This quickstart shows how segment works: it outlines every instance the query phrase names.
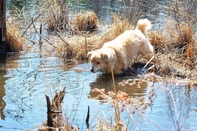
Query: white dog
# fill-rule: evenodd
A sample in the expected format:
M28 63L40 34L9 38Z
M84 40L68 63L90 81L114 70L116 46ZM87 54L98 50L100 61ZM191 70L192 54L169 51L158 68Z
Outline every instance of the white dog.
M102 48L94 51L88 52L88 56L90 56L90 60L91 66L90 71L94 73L99 71L109 73L113 70L114 75L115 74L121 74L123 70L126 70L132 63L138 54L140 53L147 57L147 59L150 59L153 55L154 50L147 37L146 36L146 31L151 28L151 24L149 20L147 19L142 19L138 21L137 26L135 30L128 30L123 33L113 40L104 44Z

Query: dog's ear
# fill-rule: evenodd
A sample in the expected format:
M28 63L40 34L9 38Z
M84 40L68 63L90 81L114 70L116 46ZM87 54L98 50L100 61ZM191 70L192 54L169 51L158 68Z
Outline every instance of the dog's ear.
M92 55L93 51L91 51L87 53L87 56L88 58L92 56L90 55Z

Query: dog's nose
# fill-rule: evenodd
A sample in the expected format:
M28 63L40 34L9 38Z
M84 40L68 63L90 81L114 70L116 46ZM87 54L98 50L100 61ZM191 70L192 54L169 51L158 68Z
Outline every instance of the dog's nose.
M94 69L92 68L89 70L92 72L94 72Z

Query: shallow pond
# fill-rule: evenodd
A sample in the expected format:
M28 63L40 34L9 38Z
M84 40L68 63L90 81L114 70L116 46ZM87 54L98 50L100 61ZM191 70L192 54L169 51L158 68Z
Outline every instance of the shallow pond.
M114 114L114 107L107 101L100 101L94 98L95 96L90 93L93 88L103 88L107 91L113 90L113 86L111 76L105 76L98 74L92 74L89 70L89 65L87 62L79 63L73 63L57 57L43 57L39 54L35 53L29 53L27 54L9 54L0 57L0 130L4 131L7 130L36 130L47 117L47 109L46 105L45 94L52 98L57 90L59 91L66 87L66 94L62 104L65 117L71 124L80 128L80 130L86 130L86 126L85 122L88 106L90 106L90 127L96 127L97 123L99 119L107 119L108 123ZM179 129L182 130L193 131L197 130L196 122L197 112L197 87L190 87L183 83L179 83L173 80L166 82L147 83L140 86L140 88L135 85L131 87L119 87L118 82L129 78L134 79L130 76L116 76L115 78L117 91L120 90L129 94L129 96L133 98L133 101L138 100L143 103L145 101L149 98L153 86L155 89L155 94L154 99L146 109L141 110L140 105L137 111L133 112L131 108L121 111L122 122L127 126L129 131L136 130L151 131L155 130L174 131ZM112 10L118 12L124 8L120 8L120 0L114 0L101 1L93 0L85 0L78 4L81 9L91 9L95 11L101 21L111 22L110 11ZM159 0L157 2L153 1L149 2L144 1L142 11L145 12L143 17L147 16L153 23L156 28L157 23L161 24L165 17L163 8L158 7L157 11L154 6L160 4L165 3L165 1ZM22 6L20 1L19 4L15 1L9 0L8 2ZM127 9L129 4L127 0L126 0L124 5ZM29 1L35 3L36 0ZM160 18L156 20L155 17Z
M85 121L88 106L90 106L90 119L92 128L97 122L98 118L103 118L112 117L114 110L113 106L106 101L102 101L92 98L89 90L96 88L104 88L108 91L113 90L111 78L97 74L93 74L89 72L89 64L86 63L74 65L64 61L62 58L50 57L44 58L37 54L31 53L33 54L19 54L8 56L5 62L1 61L1 69L0 86L1 84L0 93L0 112L1 116L0 125L0 130L25 130L30 129L32 130L37 129L40 124L47 119L46 114L47 110L45 97L45 93L52 98L56 91L62 90L66 85L66 94L62 105L66 117L70 123L77 126L82 130L86 130ZM165 82L154 83L156 98L149 107L139 112L141 113L129 113L127 110L121 111L123 123L127 123L129 116L133 116L129 123L128 129L133 130L137 129L144 130L175 130L176 124L183 124L182 130L197 130L196 124L197 108L197 102L196 95L197 87L188 87L182 84L176 85L172 82L167 83ZM146 84L138 88L137 86L127 87L117 87L117 89L128 93L134 100L139 98L143 100L147 99L153 84ZM122 80L130 78L132 77L128 77L118 76L114 78L117 83ZM170 89L172 94L166 90Z

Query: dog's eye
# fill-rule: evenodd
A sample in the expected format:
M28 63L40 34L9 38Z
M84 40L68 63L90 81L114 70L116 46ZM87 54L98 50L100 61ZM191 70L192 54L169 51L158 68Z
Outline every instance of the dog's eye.
M97 62L97 64L100 64L100 62Z

